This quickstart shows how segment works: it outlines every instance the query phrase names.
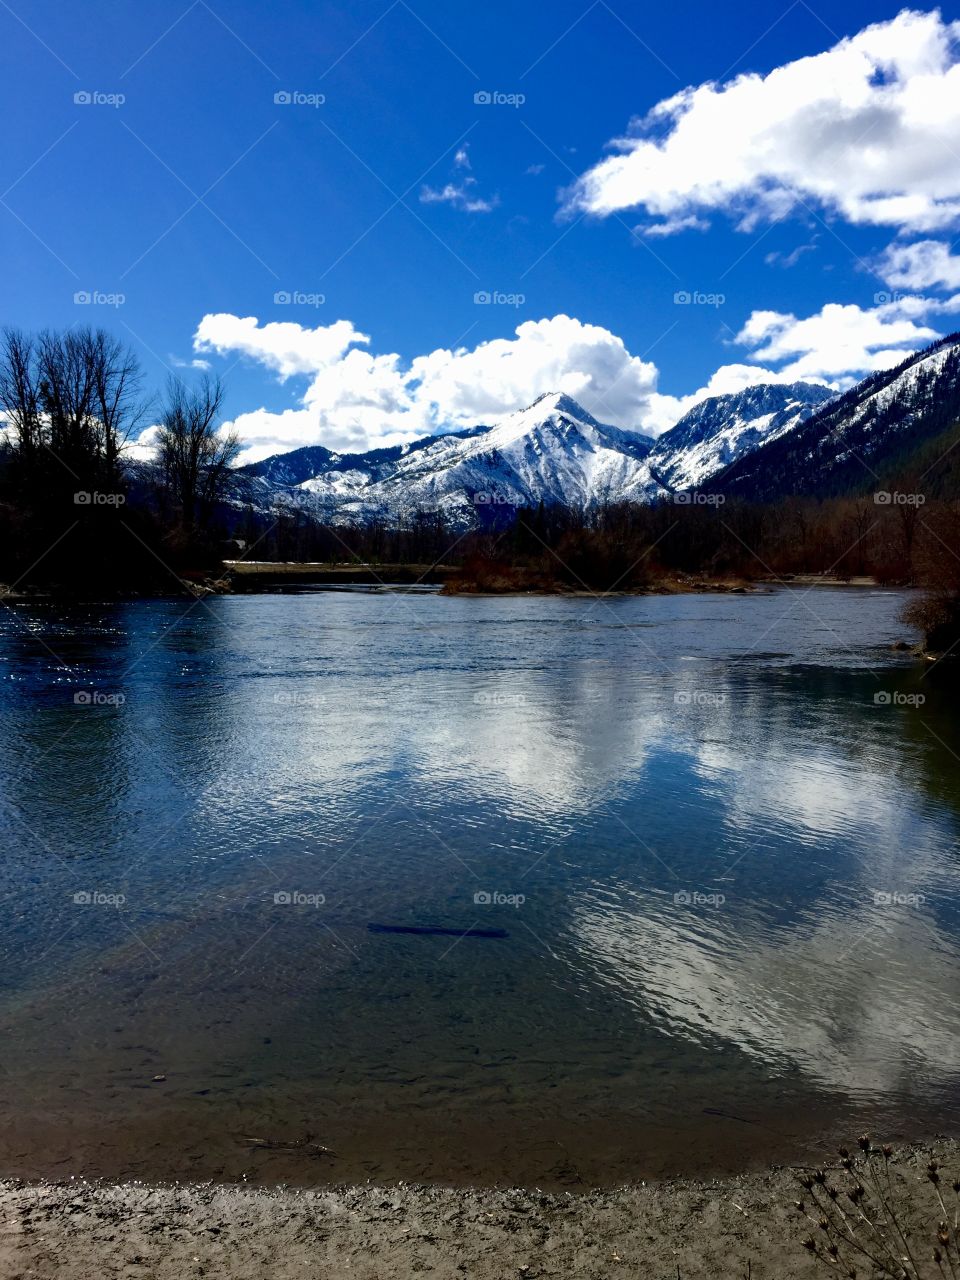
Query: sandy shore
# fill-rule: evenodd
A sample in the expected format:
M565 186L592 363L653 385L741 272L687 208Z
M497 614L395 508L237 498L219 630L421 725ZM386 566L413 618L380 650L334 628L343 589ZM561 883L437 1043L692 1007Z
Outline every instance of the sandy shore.
M234 1280L346 1280L401 1280L416 1275L484 1280L609 1277L746 1277L749 1263L752 1280L797 1280L823 1273L799 1244L810 1228L795 1210L797 1171L783 1168L723 1181L676 1181L582 1194L545 1194L535 1190L461 1190L407 1185L347 1187L330 1190L178 1185L153 1187L84 1182L1 1182L0 1275L11 1279L99 1280L120 1276L168 1280L213 1276ZM960 1146L940 1141L897 1153L896 1175L919 1252L926 1256L938 1214L924 1168L933 1152L952 1176L960 1170Z

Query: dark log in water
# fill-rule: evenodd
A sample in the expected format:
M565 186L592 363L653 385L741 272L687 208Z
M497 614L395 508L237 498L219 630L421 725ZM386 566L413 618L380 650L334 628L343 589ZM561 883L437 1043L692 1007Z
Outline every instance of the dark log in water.
M509 937L508 931L501 929L489 929L473 928L463 929L426 926L412 926L390 925L375 923L368 923L368 930L375 933L386 933L464 937L501 938Z

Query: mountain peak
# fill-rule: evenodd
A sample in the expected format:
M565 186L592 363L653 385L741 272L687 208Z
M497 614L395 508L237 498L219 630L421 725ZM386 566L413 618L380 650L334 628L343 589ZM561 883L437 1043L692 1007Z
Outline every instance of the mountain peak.
M672 493L703 488L766 500L794 492L838 492L863 483L863 458L873 467L951 427L960 415L960 345L955 334L839 396L817 383L765 383L702 401L656 440L600 423L569 394L550 390L490 427L476 427L358 454L335 454L320 446L307 447L237 472L236 506L260 505L269 510L279 500L329 522L360 523L409 511L440 511L453 525L494 524L519 508L563 504L584 509L610 502L655 502Z
M546 412L555 411L574 417L581 421L592 422L596 420L572 397L566 393L558 391L544 392L534 400L523 412L527 412L536 407Z
M919 448L954 426L960 416L960 334L954 333L911 355L890 369L878 371L824 405L797 429L734 461L730 467L709 481L712 489L761 501L775 501L788 495L863 492L880 484L883 471L909 470L909 459Z
M670 487L676 489L695 487L767 441L788 433L811 417L821 405L835 396L833 391L817 384L797 382L792 384L770 383L757 384L733 393L714 396L700 402L685 414L671 429L660 436L651 455L659 477Z

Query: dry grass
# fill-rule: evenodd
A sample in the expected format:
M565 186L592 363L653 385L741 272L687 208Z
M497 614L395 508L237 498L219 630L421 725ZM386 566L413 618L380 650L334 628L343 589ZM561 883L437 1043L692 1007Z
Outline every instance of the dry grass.
M846 1147L839 1148L840 1166L834 1170L818 1169L799 1178L804 1197L796 1202L796 1209L814 1230L801 1241L805 1250L837 1274L851 1278L871 1276L892 1280L960 1280L960 1181L954 1179L947 1186L937 1159L931 1158L926 1167L926 1177L932 1187L929 1226L925 1237L907 1224L907 1191L901 1178L896 1175L894 1150L888 1145L876 1147L867 1135L860 1137L853 1155Z

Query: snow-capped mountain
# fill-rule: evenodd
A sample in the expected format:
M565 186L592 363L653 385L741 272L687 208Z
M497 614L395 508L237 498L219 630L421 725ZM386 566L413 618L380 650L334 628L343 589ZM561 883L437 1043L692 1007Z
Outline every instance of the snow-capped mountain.
M696 488L742 456L792 430L811 416L819 406L834 398L836 393L820 385L799 382L791 384L764 384L748 388L738 393L708 398L694 407L671 429L658 438L649 460L659 479L673 490Z
M414 444L356 454L338 454L319 446L306 447L244 468L238 474L238 498L260 505L278 498L324 520L359 522L420 511L439 511L455 523L473 523L499 511L542 503L585 507L615 501L648 502L669 493L701 484L749 449L803 421L831 393L818 386L800 383L789 386L769 385L703 402L658 440L601 423L569 396L550 392L495 425L422 439Z
M790 494L816 494L822 496L877 487L878 471L908 465L911 452L960 422L960 334L955 333L906 359L893 369L874 374L826 405L791 432L742 455L730 467L711 478L706 487L726 494L758 500L773 500Z
M339 454L317 445L270 458L235 472L235 502L263 509L284 503L322 522L357 523L408 516L418 512L439 512L454 525L465 526L538 504L588 507L615 501L647 503L680 491L700 488L753 499L773 499L791 493L827 494L852 490L870 474L960 420L960 335L953 335L888 371L873 375L842 396L814 383L767 384L703 401L658 439L601 423L567 394L550 393L498 423L359 454Z
M391 476L376 485L367 497L391 511L411 506L465 515L480 506L528 506L540 503L585 506L618 496L626 489L640 485L656 487L645 460L652 446L651 438L599 423L573 399L557 392L539 397L532 405L468 440L440 436L433 445L402 457Z
M648 500L664 489L653 477L646 459L654 443L650 437L600 423L568 395L551 392L492 427L481 427L419 441L412 445L343 456L314 447L254 464L237 473L247 501L254 501L282 488L288 501L323 518L354 522L424 511L439 511L455 523L472 523L494 511L544 503L587 506L620 498L628 491L639 500Z
M365 477L364 483L370 484L387 476L401 459L436 442L437 436L428 436L411 444L371 450L363 453L338 453L320 445L308 446L270 457L242 468L243 472L251 476L260 477L274 485L292 488L321 477L339 473L345 477L357 473ZM450 438L465 439L489 429L482 426L451 433Z

